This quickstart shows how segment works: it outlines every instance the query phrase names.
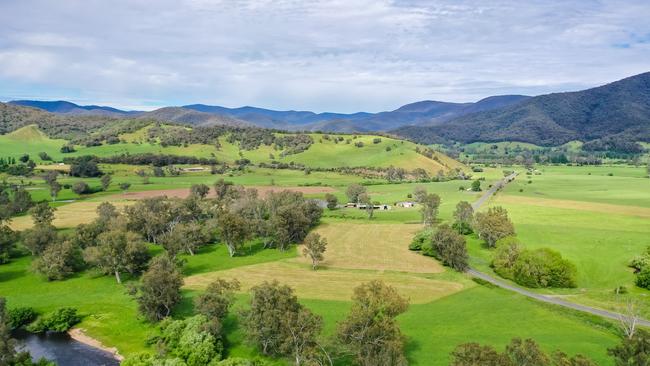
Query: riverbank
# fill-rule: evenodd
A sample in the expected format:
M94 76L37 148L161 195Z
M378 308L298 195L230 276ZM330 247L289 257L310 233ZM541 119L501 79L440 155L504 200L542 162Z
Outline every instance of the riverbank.
M87 345L101 350L111 354L115 359L121 362L124 358L115 347L109 347L105 346L99 341L87 335L82 328L73 328L68 331L68 335L73 339L79 342Z

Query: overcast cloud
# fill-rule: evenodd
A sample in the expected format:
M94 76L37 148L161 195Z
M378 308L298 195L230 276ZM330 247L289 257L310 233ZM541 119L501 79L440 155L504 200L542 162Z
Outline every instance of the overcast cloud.
M0 5L0 99L69 100L84 104L96 103L136 109L151 109L159 106L201 103L230 106L252 105L270 108L349 112L389 110L416 100L473 101L493 94L538 94L587 88L650 70L650 4L648 0L582 1L402 1L358 0L321 1L95 0L1 0Z

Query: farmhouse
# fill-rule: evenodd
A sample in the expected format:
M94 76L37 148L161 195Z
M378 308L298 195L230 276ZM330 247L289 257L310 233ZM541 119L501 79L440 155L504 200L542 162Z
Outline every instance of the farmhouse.
M397 202L395 205L398 207L410 208L415 206L416 204L415 202L409 201L403 201L401 202Z

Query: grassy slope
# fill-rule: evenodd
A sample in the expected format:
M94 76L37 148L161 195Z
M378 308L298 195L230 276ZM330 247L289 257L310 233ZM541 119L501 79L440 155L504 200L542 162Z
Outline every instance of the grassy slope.
M349 144L342 142L336 144L331 140L322 140L322 134L310 134L315 142L307 151L297 154L280 157L280 152L269 146L261 146L255 150L242 152L243 156L256 163L276 161L299 163L318 168L335 167L388 167L392 165L411 170L421 167L433 174L441 169L463 167L460 163L441 154L436 154L438 161L427 158L415 152L416 145L410 142L383 137L377 145L372 140L377 136L367 135L360 135ZM191 145L186 147L162 146L145 142L146 128L120 137L128 143L90 147L78 146L76 152L69 154L62 154L59 149L65 144L65 140L53 140L44 135L34 126L29 126L0 137L0 156L12 156L17 157L25 153L30 154L39 163L38 152L46 152L57 161L67 156L95 155L106 156L125 154L152 153L186 155L208 158L214 157L221 161L232 162L241 158L238 146L228 143L225 138L220 138L222 147L218 150L212 145ZM361 141L365 145L361 148L355 147L354 143ZM392 151L386 151L386 147L391 147ZM343 136L347 139L352 136Z

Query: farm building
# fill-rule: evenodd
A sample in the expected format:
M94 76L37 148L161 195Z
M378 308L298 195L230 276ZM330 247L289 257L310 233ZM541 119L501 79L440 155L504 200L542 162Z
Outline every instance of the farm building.
M366 205L365 204L355 203L348 202L344 207L349 208L357 208L365 210L366 209ZM382 204L374 204L373 207L374 210L390 210L391 206L390 205Z
M402 202L397 202L395 205L398 207L410 208L415 206L417 204L414 202L408 201L404 201Z

